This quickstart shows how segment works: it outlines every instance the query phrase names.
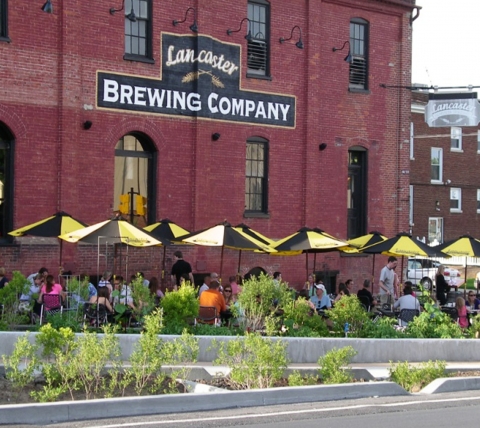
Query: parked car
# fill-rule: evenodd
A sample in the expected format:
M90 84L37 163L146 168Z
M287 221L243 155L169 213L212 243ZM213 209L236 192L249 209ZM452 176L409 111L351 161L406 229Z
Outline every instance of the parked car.
M407 275L406 273L407 279L415 285L421 284L426 289L430 289L434 283L436 274L438 267L441 263L437 261L425 258L409 258L408 260ZM463 284L464 281L461 277L460 272L456 269L445 266L444 277L448 284L452 287L457 287Z

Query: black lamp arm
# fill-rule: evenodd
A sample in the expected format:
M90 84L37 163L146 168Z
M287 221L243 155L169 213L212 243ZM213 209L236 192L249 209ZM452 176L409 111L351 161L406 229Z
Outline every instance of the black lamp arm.
M182 21L174 20L173 19L172 23L175 27L177 25L185 22L187 18L188 12L191 10L193 10L194 16L194 21L195 23L197 18L196 15L196 10L194 7L190 7L186 10L184 19Z
M350 43L347 39L347 41L345 41L341 48L337 48L333 47L332 50L334 52L343 50L348 43L349 49L350 51Z
M291 32L290 37L286 39L282 37L279 40L280 43L283 43L292 39L293 37L293 33L296 28L299 30L300 36L299 40L301 41L302 39L302 33L301 28L297 25L296 25L292 28Z
M241 20L239 29L238 30L234 30L228 29L226 34L230 36L232 33L236 33L239 32L242 28L244 22L247 21L248 21L249 25L249 33L250 31L250 19L246 17Z

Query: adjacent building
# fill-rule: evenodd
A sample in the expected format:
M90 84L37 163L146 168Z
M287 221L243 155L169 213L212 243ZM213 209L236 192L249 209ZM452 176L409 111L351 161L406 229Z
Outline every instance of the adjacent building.
M27 238L12 240L6 232L63 210L92 225L119 212L140 226L168 217L188 230L198 230L226 220L233 224L244 223L271 238L281 238L305 226L318 227L345 240L377 229L389 237L409 229L410 160L409 156L411 91L401 89L410 83L412 23L417 14L414 0L163 0L112 0L94 3L75 0L31 0L28 5L14 0L0 0L0 167L2 187L0 213L0 264L29 273L42 265L57 266L58 240ZM355 277L358 283L371 273L371 258L327 253L316 256L316 269L337 280ZM279 270L291 284L302 284L306 277L304 257L272 257L243 252L240 273L260 265L268 271ZM64 244L64 259L74 272L95 272L122 249ZM128 256L128 270L157 276L162 253L157 249L131 250ZM183 249L196 274L219 269L219 248L191 247ZM238 253L226 249L223 271L224 278L237 271ZM447 209L448 199L438 197L441 209ZM466 210L467 196L464 192L462 208ZM456 174L447 175L456 186ZM307 269L313 270L313 255Z

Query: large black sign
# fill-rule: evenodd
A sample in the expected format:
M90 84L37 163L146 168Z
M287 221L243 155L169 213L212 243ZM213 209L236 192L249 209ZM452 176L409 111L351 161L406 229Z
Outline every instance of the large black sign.
M172 115L194 116L218 120L250 123L293 128L295 124L295 97L275 94L246 91L240 89L240 75L241 49L240 45L223 43L206 36L197 36L177 35L162 33L162 58L161 79L156 79L99 71L97 73L97 107L104 108Z

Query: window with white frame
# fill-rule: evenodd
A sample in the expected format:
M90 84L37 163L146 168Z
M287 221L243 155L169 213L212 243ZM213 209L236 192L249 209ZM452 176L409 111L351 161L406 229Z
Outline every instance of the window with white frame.
M414 124L412 121L410 124L410 159L414 159Z
M431 182L436 183L442 183L443 179L443 149L439 148L431 147Z
M451 130L451 148L452 150L461 151L462 149L462 128L458 127L452 127Z
M480 189L477 189L477 213L480 213Z
M443 218L439 217L429 217L428 228L428 245L437 245L443 243Z
M461 188L451 188L450 191L450 211L453 212L460 212L462 208L461 201L462 203L462 197Z
M414 209L414 187L415 186L411 185L409 187L409 221L410 227L413 227L414 221L414 215L413 217Z
M477 152L480 153L480 130L478 131L477 132Z

